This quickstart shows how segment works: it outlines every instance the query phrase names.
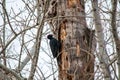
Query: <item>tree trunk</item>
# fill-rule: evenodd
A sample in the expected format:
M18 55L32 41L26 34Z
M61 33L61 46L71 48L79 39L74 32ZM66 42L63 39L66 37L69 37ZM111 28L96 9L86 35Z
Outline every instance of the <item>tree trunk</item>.
M115 42L117 55L118 55L118 63L117 61L118 65L118 76L120 80L120 41L117 30L116 21L116 17L117 13L116 15L117 11L117 0L112 0L112 7L111 20L111 24L113 37Z
M6 10L5 12L6 8L6 0L3 0L2 2L3 6L2 4L3 8L3 12L4 18L3 19L4 23L3 28L3 41L2 46L4 49L5 43L5 37L6 31L5 33L6 23ZM4 58L3 59L3 63L6 67L7 66L5 56L6 58L6 54L5 51L6 53L5 49L2 54L3 54Z
M55 3L58 5L52 7L55 8L56 8L57 13L56 15L51 15L54 14L52 11L52 14L50 11L48 14L49 17L54 16L54 18L57 14L57 21L56 22L53 18L52 22L56 23L55 26L55 28L53 34L55 31L55 35L58 36L58 39L61 43L61 47L60 54L58 57L57 61L62 63L59 66L59 80L94 80L94 62L93 47L92 43L94 38L93 37L94 31L91 30L87 28L85 17L84 0L58 0L60 1ZM52 3L51 5L53 5ZM51 10L53 11L53 9Z
M109 68L108 64L109 65L108 61L109 59L105 50L106 46L105 48L104 39L104 35L102 26L99 12L98 5L98 0L94 0L92 1L93 13L94 17L95 21L94 19L95 23L95 27L97 35L98 47L99 49L98 54L98 58L100 62L100 66L102 69L102 74L104 75L104 79L107 80L111 80L111 76L110 73L111 75Z

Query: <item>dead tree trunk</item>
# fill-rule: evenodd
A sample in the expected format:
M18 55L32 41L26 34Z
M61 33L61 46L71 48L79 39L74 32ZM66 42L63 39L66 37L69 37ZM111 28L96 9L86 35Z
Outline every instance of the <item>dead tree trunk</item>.
M49 10L48 14L49 18L54 18L51 20L51 24L55 25L54 29L52 30L55 35L58 36L58 40L61 42L61 46L60 55L58 56L58 60L62 63L61 64L57 66L59 66L59 80L94 80L94 62L93 47L92 43L94 38L94 31L91 30L87 28L85 17L84 0L58 0L58 2L56 2L53 0L52 1L54 2L50 2L53 4L49 4L52 6L52 10L48 9ZM56 11L56 15L55 13Z

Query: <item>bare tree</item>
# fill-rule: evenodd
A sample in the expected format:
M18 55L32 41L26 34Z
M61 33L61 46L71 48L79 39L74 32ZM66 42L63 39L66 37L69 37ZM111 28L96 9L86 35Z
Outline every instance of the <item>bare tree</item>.
M106 80L112 80L110 74L109 66L108 65L109 63L108 62L109 58L106 53L105 47L105 43L104 38L103 29L101 23L100 15L99 14L98 1L97 0L93 0L92 3L94 16L95 22L95 29L96 27L97 36L100 36L98 37L97 38L97 39L99 47L98 56L100 63L101 67L103 71L104 76Z
M116 15L117 11L117 0L113 0L112 2L112 6L111 19L111 24L113 37L115 42L116 48L117 53L116 51L118 58L117 64L118 66L118 77L120 80L120 62L119 64L120 60L120 53L119 55L120 51L120 46L119 42L120 42L119 38L119 34L117 32L117 28L118 30L116 23L116 19L117 21L116 17L117 13Z
M33 80L119 80L120 73L119 64L119 25L120 22L119 17L119 0L80 0L19 0L15 0L8 2L6 0L2 0L0 3L0 42L0 80L26 80L24 79ZM61 45L59 55L54 59L49 48L49 40L47 40L46 36L52 33L57 40L60 41Z

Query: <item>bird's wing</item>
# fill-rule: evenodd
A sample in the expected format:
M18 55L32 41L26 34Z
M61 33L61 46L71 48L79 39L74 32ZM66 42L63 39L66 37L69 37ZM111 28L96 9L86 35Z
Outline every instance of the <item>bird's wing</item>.
M57 56L59 48L58 43L59 42L55 39L51 39L53 40L50 40L50 47L54 58Z

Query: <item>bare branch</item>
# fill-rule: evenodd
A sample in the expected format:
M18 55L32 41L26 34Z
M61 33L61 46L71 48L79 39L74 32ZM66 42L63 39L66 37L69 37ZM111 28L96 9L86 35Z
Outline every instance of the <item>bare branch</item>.
M16 79L20 80L24 80L24 78L20 77L16 72L10 69L9 69L5 66L1 64L0 63L0 68L4 70L6 73L10 73L16 77Z

